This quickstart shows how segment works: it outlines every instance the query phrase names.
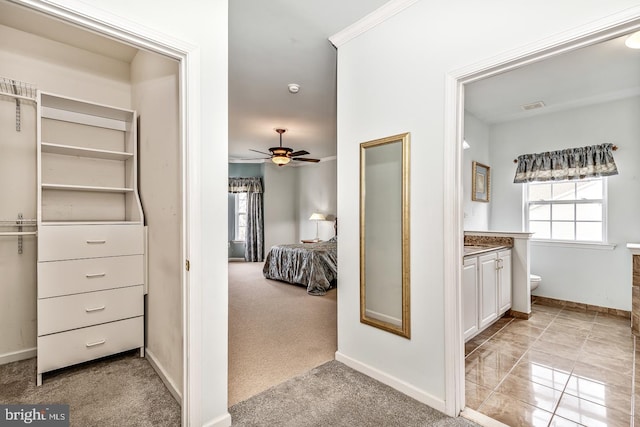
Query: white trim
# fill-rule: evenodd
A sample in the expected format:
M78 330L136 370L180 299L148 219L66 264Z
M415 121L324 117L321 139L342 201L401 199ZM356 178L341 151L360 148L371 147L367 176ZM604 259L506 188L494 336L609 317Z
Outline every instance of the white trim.
M465 418L474 422L484 427L511 427L506 424L491 418L481 413L476 411L469 408L465 408L460 415Z
M34 348L29 348L8 353L0 354L0 365L2 365L14 362L28 359L33 358L37 356L37 347L32 347Z
M446 412L458 411L458 402L464 402L465 384L464 377L459 376L460 371L457 364L464 362L459 350L463 342L463 335L461 331L456 334L450 333L458 330L461 312L460 302L461 285L459 277L462 259L461 250L456 248L463 239L462 226L457 218L462 210L462 189L460 183L462 153L454 147L459 147L462 142L459 132L462 127L463 119L461 112L464 108L463 85L511 70L555 55L587 46L640 29L640 5L587 24L505 53L469 66L452 71L446 74L444 163L445 167L444 176L444 229L445 333L453 336L445 341L445 361L454 360L445 364ZM524 233L494 233L478 232L468 234L501 236L529 239ZM453 393L448 389L454 384Z
M348 27L329 37L329 41L337 48L338 48L354 38L366 32L417 2L419 0L391 0Z
M335 354L335 360L343 363L351 368L377 380L439 411L444 412L445 402L419 389L414 386L364 363L360 362L337 351Z
M169 391L177 402L181 405L182 399L182 395L173 381L167 374L166 370L161 365L156 357L148 348L145 348L146 358L149 362L151 366L156 372L159 376Z
M231 426L232 422L231 415L228 413L208 422L204 424L203 423L203 427L227 427Z
M201 208L201 181L200 154L201 150L200 69L200 51L198 47L147 28L120 16L114 15L78 0L64 0L64 5L55 4L53 0L10 0L15 3L102 35L127 43L133 46L178 60L180 65L180 134L182 157L183 222L182 263L185 258L191 260L191 272L183 271L183 308L183 379L182 426L202 426L202 381L201 369L202 303L200 295L201 275ZM227 419L231 422L228 412L220 418Z
M554 240L543 240L531 239L531 246L556 247L560 247L576 249L606 250L614 250L617 246L616 244L602 243L596 242L592 243L588 242L568 241Z

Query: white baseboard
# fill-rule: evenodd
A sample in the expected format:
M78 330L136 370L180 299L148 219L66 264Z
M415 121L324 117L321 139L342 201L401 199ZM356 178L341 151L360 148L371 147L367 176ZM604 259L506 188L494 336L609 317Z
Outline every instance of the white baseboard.
M368 365L358 361L339 352L335 352L335 359L340 362L397 390L441 412L445 412L445 400L437 398L428 393L421 390L410 384Z
M32 347L34 348L30 348L12 352L3 354L0 354L0 365L1 365L17 361L29 359L37 356L37 347Z
M152 367L157 373L169 391L177 402L182 406L182 395L172 380L168 376L166 372L153 353L147 348L145 347L146 357Z
M462 411L460 415L465 418L474 422L484 427L509 427L509 426L501 422L491 418L483 414L469 408L467 408Z
M227 427L231 426L231 421L232 423L231 417L229 413L226 414L213 420L207 422L203 424L203 427Z

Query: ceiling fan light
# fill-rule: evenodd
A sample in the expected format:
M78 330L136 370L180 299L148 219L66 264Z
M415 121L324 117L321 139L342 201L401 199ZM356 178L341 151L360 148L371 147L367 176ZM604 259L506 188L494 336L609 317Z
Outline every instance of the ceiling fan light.
M282 166L287 164L289 163L291 159L288 157L280 155L274 155L271 160L273 160L271 161L279 166Z

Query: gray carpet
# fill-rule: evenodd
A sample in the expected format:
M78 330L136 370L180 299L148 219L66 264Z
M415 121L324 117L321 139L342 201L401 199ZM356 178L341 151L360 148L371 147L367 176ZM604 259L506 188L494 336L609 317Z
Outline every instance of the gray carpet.
M70 425L79 427L120 426L180 426L181 408L166 388L147 360L138 356L138 350L45 374L42 387L36 387L36 358L15 362L0 366L0 404L70 404Z
M271 426L304 427L308 426L335 427L339 426L358 427L374 426L379 427L463 426L470 427L478 425L462 418L451 418L395 390L336 361L330 361L308 372L267 390L233 406L229 410L233 421L232 426Z

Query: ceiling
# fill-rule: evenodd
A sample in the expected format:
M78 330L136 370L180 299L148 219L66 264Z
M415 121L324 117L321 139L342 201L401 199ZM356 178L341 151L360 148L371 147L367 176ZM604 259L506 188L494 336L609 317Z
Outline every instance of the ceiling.
M485 123L492 124L570 109L636 95L640 95L640 50L627 48L624 43L627 36L624 36L566 53L501 74L469 84L465 86L465 109ZM542 101L546 105L542 108L525 111L520 106L537 102Z
M306 149L314 159L336 156L336 50L327 39L383 5L389 0L231 0L229 6L229 160L261 158L266 157L249 150L254 149L265 152L279 143L275 128L284 128L288 131L283 135L283 145L297 150ZM290 82L301 85L298 94L290 94L287 87Z
M309 157L324 158L336 155L336 50L327 39L383 5L388 0L232 0L229 6L229 159L253 159L265 157L249 149L266 152L268 148L278 145L278 136L274 128L287 128L282 144L297 150L305 149L311 153ZM640 51L627 48L624 44L624 36L560 55L466 85L465 90L465 109L483 121L490 124L528 117L640 94ZM129 63L139 50L130 46L39 14L8 2L0 0L0 25L4 25ZM543 101L546 107L523 112L521 105ZM288 93L288 83L298 83L301 87L297 94Z
M138 51L136 48L130 46L106 37L52 18L15 4L0 0L0 24L75 47L125 62L130 63Z

